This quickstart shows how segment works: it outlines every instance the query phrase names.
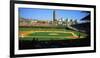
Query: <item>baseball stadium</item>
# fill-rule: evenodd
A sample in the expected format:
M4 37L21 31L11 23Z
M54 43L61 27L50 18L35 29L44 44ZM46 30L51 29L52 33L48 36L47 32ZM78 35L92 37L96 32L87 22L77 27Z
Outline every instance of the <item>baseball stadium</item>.
M56 15L56 10L53 10L52 13L52 20L49 21L47 20L28 19L20 17L19 18L19 49L33 49L48 48L55 48L70 47L75 47L86 46L90 46L90 38L89 40L90 34L90 13L88 12L81 12L84 13L89 13L89 14L81 19L81 21L85 21L84 23L80 23L76 21L78 20L67 20L69 19L63 20L63 18L58 19L56 18L57 14ZM19 12L21 12L20 10Z

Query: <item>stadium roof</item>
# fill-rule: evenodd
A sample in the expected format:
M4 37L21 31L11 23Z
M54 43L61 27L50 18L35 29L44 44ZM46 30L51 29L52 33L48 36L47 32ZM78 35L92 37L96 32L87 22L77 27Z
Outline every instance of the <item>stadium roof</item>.
M90 20L90 13L89 11L81 11L85 13L89 13L86 17L85 17L80 20Z
M90 20L90 13L89 15L81 19L82 20Z

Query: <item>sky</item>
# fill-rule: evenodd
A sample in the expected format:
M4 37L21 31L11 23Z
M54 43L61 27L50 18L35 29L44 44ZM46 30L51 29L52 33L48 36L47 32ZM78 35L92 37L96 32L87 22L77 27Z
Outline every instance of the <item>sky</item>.
M49 21L53 20L53 9L42 9L28 8L19 8L19 16L22 18L28 19L32 19L35 20L33 19L44 20L49 20ZM63 20L67 19L71 20L70 19L74 20L78 20L79 21L86 16L90 14L88 13L86 13L79 10L61 10L55 9L56 15L56 19L61 19L62 17Z

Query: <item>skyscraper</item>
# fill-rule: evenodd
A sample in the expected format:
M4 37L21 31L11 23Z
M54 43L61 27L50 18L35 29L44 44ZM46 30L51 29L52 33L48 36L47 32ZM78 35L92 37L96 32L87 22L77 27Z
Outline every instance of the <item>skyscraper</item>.
M56 17L54 16L56 16L55 11L54 9L53 11L53 21L56 21Z

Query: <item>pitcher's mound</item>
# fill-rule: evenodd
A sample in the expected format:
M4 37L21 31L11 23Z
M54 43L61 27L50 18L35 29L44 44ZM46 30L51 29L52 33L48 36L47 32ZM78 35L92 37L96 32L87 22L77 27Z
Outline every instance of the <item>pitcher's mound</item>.
M56 33L55 33L51 33L48 35L60 35Z

